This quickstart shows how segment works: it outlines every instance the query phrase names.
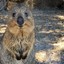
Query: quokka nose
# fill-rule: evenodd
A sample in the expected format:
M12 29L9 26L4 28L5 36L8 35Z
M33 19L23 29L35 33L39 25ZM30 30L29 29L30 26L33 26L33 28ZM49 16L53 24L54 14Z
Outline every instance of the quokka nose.
M24 22L24 18L22 16L18 16L17 20L17 24L18 23L21 28Z

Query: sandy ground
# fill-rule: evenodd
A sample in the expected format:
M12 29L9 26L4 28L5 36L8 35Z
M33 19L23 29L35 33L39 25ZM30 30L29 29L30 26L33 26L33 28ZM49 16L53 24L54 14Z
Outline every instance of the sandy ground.
M60 10L39 10L37 9L32 11L35 21L35 31L36 37L35 35L36 39L36 42L34 46L34 50L31 55L33 56L30 56L30 61L29 61L26 63L24 64L64 64L64 60L63 62L64 58L64 14L63 10L59 11ZM5 31L7 24L6 25L7 20L2 18L0 20L0 41L2 38L2 36ZM0 12L5 15L8 13L2 13L5 11Z
M44 55L42 51L42 53L44 56L43 58L41 54L42 59L38 58L38 55L36 57L37 60L41 62L39 63L43 63L44 64L44 63L49 64L64 64L64 60L63 62L64 58L64 51L63 53L64 47L64 15L63 11L55 10L44 10L40 11L39 9L39 11L35 10L34 13L35 22L36 28L35 27L36 35L36 40L35 49L38 54L38 51L41 51L39 50L46 52L47 54L46 53L47 56ZM45 57L47 57L46 59L45 61ZM63 44L63 48L62 46ZM39 56L40 58L40 55ZM38 60L39 59L41 60Z

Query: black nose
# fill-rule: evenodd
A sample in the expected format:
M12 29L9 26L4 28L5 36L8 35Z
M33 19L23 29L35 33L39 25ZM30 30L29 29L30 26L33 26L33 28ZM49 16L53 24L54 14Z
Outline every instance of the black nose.
M18 16L17 20L17 24L18 23L21 28L24 22L24 18L22 16Z

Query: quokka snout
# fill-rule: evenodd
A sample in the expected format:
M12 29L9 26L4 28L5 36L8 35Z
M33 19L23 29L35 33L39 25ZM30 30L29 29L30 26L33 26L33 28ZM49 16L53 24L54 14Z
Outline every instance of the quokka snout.
M18 60L22 59L26 59L27 57L30 53L33 47L35 39L34 26L34 20L32 16L32 14L28 7L23 3L21 4L17 4L17 6L13 8L12 9L11 15L12 19L10 20L9 21L7 25L8 25L4 35L3 42L3 46L6 52L7 50L12 56L13 57Z

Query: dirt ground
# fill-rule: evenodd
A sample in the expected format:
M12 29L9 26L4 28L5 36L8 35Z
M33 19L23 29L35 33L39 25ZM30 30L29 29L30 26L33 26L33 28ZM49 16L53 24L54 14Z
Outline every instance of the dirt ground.
M62 48L62 43L64 45L64 14L63 10L59 11L61 10L45 10L39 11L41 10L37 11L38 10L34 11L34 15L36 28L35 27L36 35L36 45L35 43L36 52L40 50L45 51L48 53L48 57L46 61L45 60L43 64L45 63L48 64L63 64L64 63L63 59L64 61L64 54L63 49L64 51L64 46ZM54 45L52 44L56 44L56 46ZM58 44L59 42L59 46ZM59 47L61 46L61 48ZM61 42L61 45L60 44Z
M35 35L36 41L34 47L34 51L32 51L31 55L25 64L64 64L64 10L51 10L49 9L41 10L36 9L32 11L34 17L35 23L35 31L36 37ZM6 28L7 24L6 25L7 19L0 18L0 40L1 40ZM41 60L39 57L41 56L38 57L38 55L36 55L36 53L41 52L43 51L46 52L46 56L45 54L44 56ZM6 16L7 14L7 12L3 13L5 11L3 11L0 13ZM42 54L43 56L43 53ZM44 58L45 57L47 58Z

